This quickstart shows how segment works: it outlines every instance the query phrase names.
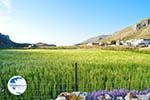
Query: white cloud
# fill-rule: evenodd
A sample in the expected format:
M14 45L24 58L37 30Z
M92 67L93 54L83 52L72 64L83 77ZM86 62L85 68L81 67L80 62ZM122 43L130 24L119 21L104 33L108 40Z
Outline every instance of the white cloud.
M7 30L7 26L11 19L11 15L10 17L12 10L12 0L0 0L0 32L3 31Z
M12 4L11 6L12 0L0 0L0 2L3 8L4 6L6 8L8 13L10 13L12 8Z

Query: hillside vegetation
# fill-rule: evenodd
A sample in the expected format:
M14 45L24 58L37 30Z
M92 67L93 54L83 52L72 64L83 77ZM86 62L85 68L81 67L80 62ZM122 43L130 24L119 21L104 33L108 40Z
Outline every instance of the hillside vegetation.
M130 26L121 30L116 32L101 40L102 41L107 41L118 40L122 40L135 39L139 39L143 38L146 39L150 39L150 25L144 27L138 30L134 30L133 26L135 25L131 26ZM143 21L139 21L138 23L141 23L146 20L141 20Z

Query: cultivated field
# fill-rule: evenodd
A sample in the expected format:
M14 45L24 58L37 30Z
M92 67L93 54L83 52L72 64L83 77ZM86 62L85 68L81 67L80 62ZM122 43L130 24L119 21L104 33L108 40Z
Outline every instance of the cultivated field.
M103 90L101 89L111 90L115 88L123 88L132 90L134 89L138 90L142 90L150 88L150 53L127 51L113 51L109 50L87 49L79 49L67 50L61 49L55 50L45 49L41 49L17 50L12 49L8 50L0 50L0 100L11 98L15 98L17 97L9 93L7 89L7 83L10 78L15 75L20 75L24 77L27 81L28 87L25 93L22 96L16 98L30 99L36 99L45 98L46 99L54 97L58 94L63 91L75 91L75 85L74 64L78 62L78 90L81 91L91 92L95 90Z

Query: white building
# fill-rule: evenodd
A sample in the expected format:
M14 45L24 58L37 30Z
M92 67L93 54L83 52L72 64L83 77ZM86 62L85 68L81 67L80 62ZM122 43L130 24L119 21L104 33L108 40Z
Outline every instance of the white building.
M127 43L133 46L141 46L139 45L149 46L150 44L150 39L130 39L132 40L128 40Z
M126 46L127 44L127 42L122 40L123 41L117 41L116 44L117 46L122 45Z
M97 46L101 45L101 42L90 42L92 43L87 43L87 46Z

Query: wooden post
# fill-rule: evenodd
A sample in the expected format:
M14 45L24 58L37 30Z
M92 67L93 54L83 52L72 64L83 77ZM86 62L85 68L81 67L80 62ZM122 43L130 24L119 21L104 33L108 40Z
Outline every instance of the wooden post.
M78 91L78 76L77 73L78 75L77 70L78 72L77 67L77 63L75 63L75 91Z

